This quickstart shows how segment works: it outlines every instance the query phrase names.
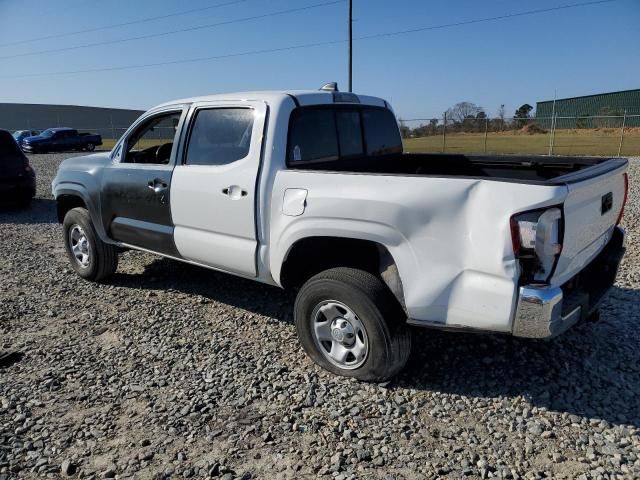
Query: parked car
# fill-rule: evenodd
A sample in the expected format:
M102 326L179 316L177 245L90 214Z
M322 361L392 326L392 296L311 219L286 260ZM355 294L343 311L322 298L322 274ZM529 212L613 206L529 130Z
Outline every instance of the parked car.
M32 153L42 153L59 151L82 150L93 151L96 146L102 145L102 139L100 134L80 133L77 130L69 128L51 128L44 131L39 135L31 137L26 137L22 142L22 149L27 152Z
M16 203L23 206L27 206L35 195L36 187L36 180L35 173L27 158L21 150L10 132L4 130L0 130L0 199L3 203L7 202Z
M28 137L32 136L36 136L42 133L38 130L18 130L12 133L13 137L20 146L21 146L23 140Z
M144 113L109 152L64 160L52 184L71 267L84 279L99 281L116 271L119 248L136 249L284 288L298 289L294 308L295 326L304 351L318 364L331 372L370 381L386 380L404 368L412 345L410 325L443 329L499 332L530 338L550 338L594 314L603 295L612 286L624 249L624 232L619 226L627 196L627 160L618 158L413 154L404 153L396 117L384 99L335 91L244 93L193 98L167 103ZM158 127L171 130L171 138L155 138Z

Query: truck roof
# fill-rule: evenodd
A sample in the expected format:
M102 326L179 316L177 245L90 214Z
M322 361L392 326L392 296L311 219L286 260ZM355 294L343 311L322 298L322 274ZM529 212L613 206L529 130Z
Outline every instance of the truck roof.
M336 92L317 90L290 90L288 91L254 91L217 94L180 99L164 103L153 108L160 108L172 105L187 104L198 102L233 101L263 101L269 104L281 103L292 97L301 105L309 105L335 103L334 93L342 93ZM356 95L360 104L385 107L390 108L387 102L381 98L364 95Z

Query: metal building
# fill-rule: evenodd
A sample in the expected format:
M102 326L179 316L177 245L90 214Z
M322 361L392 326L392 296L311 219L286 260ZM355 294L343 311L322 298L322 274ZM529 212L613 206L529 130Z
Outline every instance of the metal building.
M54 127L69 127L84 131L99 133L105 138L119 138L122 134L144 111L138 110L67 105L29 104L7 103L0 103L0 129L11 130L31 129L42 130Z
M540 126L548 129L551 125L551 118L554 114L558 117L556 125L557 128L596 128L600 126L609 126L614 127L621 126L626 113L630 117L626 119L625 125L629 127L636 127L640 125L640 108L640 89L614 92L560 99L555 100L555 108L553 99L536 103L536 117Z

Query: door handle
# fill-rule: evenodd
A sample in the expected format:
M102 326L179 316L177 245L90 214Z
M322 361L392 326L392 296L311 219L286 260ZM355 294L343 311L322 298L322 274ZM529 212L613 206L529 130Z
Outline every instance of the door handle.
M222 189L222 194L229 196L230 198L235 200L244 197L248 195L248 192L240 187L236 185L233 185Z
M148 183L148 187L149 189L154 191L154 193L159 194L164 193L167 189L167 184L163 182L158 180L153 180L155 181L149 181Z

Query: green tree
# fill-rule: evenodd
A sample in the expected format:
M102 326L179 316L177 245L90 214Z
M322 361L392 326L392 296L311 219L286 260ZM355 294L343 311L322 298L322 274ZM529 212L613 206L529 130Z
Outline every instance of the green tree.
M515 123L516 128L521 128L528 124L528 119L531 118L530 114L533 109L531 105L527 104L523 104L515 111L514 120L515 120L514 125Z
M405 139L410 137L412 132L410 127L407 126L405 122L402 118L398 118L399 125L401 136Z

